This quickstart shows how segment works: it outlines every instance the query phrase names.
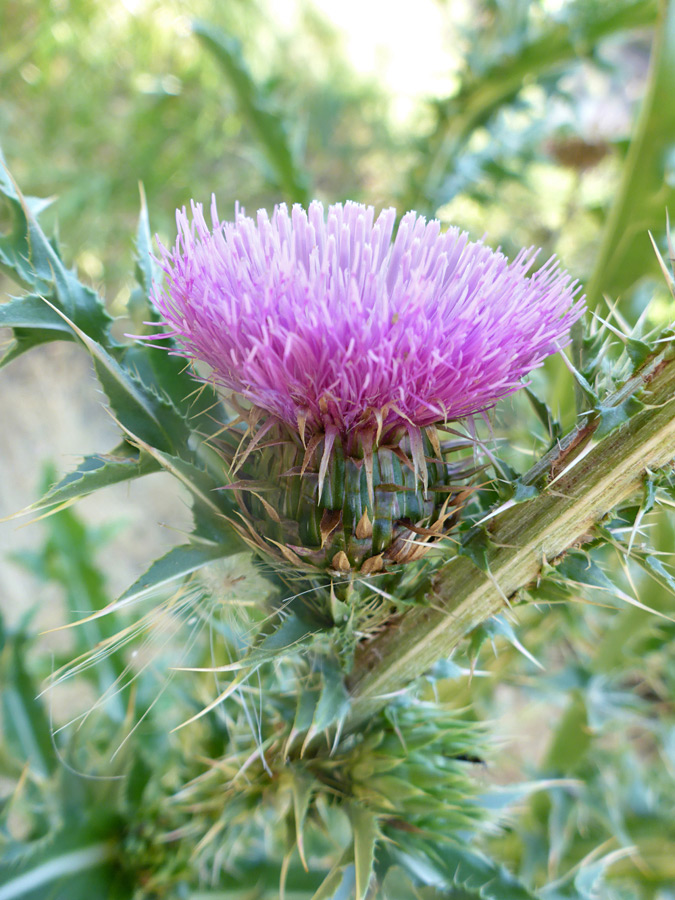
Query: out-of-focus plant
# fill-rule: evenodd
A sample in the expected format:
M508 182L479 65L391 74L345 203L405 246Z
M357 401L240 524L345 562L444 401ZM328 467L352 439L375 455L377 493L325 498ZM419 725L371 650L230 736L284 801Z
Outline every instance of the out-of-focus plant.
M409 891L432 876L436 884L479 885L486 879L518 899L530 896L503 868L467 845L467 835L493 826L498 820L478 803L478 784L472 775L488 751L485 730L451 704L437 704L413 695L373 719L361 733L335 738L330 754L325 754L323 723L345 699L340 676L327 658L312 666L301 655L279 665L269 647L259 666L257 680L188 729L168 733L197 711L215 683L210 672L191 674L181 688L169 680L168 665L207 664L217 652L237 656L261 616L260 595L269 589L241 555L214 567L158 605L154 599L146 627L139 627L139 612L111 607L94 557L106 538L87 529L68 508L48 517L46 540L36 557L23 555L15 561L42 578L56 578L68 599L91 611L83 627L89 630L86 651L73 662L70 650L53 659L52 685L41 694L36 654L28 664L30 613L15 628L3 630L3 752L0 771L11 788L2 805L0 888L2 898L89 897L94 891L108 897L244 897L255 887L257 897L276 897L286 889L287 896L326 897L355 884L361 896L370 882L376 845L378 873L388 897L387 882ZM99 694L93 706L80 700L81 712L59 702L59 692L89 682ZM126 644L136 650L111 682L100 682ZM112 636L91 633L102 625ZM53 705L62 710L55 721Z

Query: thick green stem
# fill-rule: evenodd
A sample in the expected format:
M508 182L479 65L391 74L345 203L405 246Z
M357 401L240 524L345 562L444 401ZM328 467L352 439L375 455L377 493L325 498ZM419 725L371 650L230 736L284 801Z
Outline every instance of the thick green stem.
M594 443L600 420L594 413L562 442L559 447L533 468L526 480L534 483L546 474L549 483L533 500L506 509L487 522L490 540L487 553L488 571L479 570L465 555L451 559L433 586L428 606L415 608L366 647L357 659L350 685L353 701L350 725L362 721L394 694L440 659L449 656L462 637L513 601L518 592L537 581L545 566L556 562L569 548L585 543L594 525L640 487L646 470L654 470L669 464L675 457L675 355L670 351L652 360L605 404L614 406L642 388L645 407L621 427Z

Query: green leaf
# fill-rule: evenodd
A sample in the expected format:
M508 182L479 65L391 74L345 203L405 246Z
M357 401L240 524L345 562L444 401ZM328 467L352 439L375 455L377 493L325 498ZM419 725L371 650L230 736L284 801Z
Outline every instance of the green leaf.
M538 397L529 387L525 387L524 391L538 418L553 441L562 435L562 425L553 415L548 405Z
M7 302L0 304L0 327L7 327L13 330L13 341L0 359L0 366L4 366L28 350L43 343L59 340L73 341L75 337L71 329L63 319L38 296L30 294L21 298L14 298Z
M639 369L644 363L653 353L653 348L648 344L635 338L627 337L625 346L626 352L633 364L635 370Z
M310 900L333 900L337 896L349 897L349 893L343 893L344 887L349 891L354 885L354 849L351 844L344 852L341 857L312 896ZM340 895L336 894L340 888Z
M275 629L271 634L265 636L258 648L253 652L256 658L261 651L263 655L276 655L280 652L299 646L315 633L308 625L295 615L285 616L280 626Z
M539 494L539 490L534 484L527 484L519 477L514 483L514 488L513 501L516 503L522 503L532 499Z
M595 437L598 439L605 436L617 428L629 421L632 416L644 408L644 404L634 397L629 397L622 403L618 405L606 406L599 404L595 407L600 419L599 423L595 431Z
M623 597L623 592L614 584L600 567L593 561L591 557L579 551L570 551L557 566L557 573L565 580L606 591Z
M575 691L555 730L546 758L544 769L550 772L570 774L574 772L577 766L581 763L592 744L593 738L589 726L587 709L584 694L580 691Z
M454 888L450 891L427 886L415 891L407 874L400 866L395 865L388 868L382 884L381 891L382 900L422 900L481 900L481 894L477 891L470 891Z
M344 718L349 710L350 704L349 695L344 684L342 672L337 664L331 661L323 666L323 682L312 725L312 732L320 732Z
M659 584L675 595L675 579L658 558L651 555L647 555L637 554L635 559Z
M192 445L198 435L210 435L219 430L228 418L221 400L212 385L198 382L193 376L189 363L183 357L169 353L165 347L149 346L137 342L125 349L122 361L124 367L153 399L156 409L171 437L174 447ZM226 432L220 435L220 440L226 441L231 440L235 450L239 439L234 435ZM222 459L218 464L223 467Z
M2 675L2 686L3 737L13 749L19 760L29 761L34 770L43 776L51 774L59 763L52 741L52 733L48 717L38 696L39 692L24 664L25 652L28 642L23 634L8 638L0 660L0 671Z
M121 425L131 433L154 447L161 449L172 449L172 442L166 430L164 421L160 421L155 405L155 398L147 392L128 370L122 367L118 361L96 340L83 330L63 312L50 303L51 308L68 324L90 353L98 379Z
M375 813L356 803L351 803L348 809L353 835L356 890L356 900L364 900L372 877L375 857L375 846L380 834Z
M165 453L143 441L136 435L130 432L128 437L158 463L165 470L178 480L192 494L196 532L200 537L205 538L213 543L220 543L225 533L228 541L234 539L234 532L227 521L227 515L234 511L235 505L233 498L225 491L218 491L219 485L215 484L208 472L196 465L169 453Z
M32 574L47 582L59 584L62 588L70 621L79 623L73 631L77 655L86 656L95 648L100 648L117 633L119 626L108 610L109 598L105 588L105 578L96 563L96 557L102 543L101 538L85 525L71 509L62 509L46 519L47 537L39 551L28 558L14 557L14 561L23 562ZM126 698L121 687L126 669L126 661L120 652L111 647L101 654L97 666L84 666L85 676L95 682L101 695L107 695L105 703L109 716L118 723L124 719ZM53 470L47 472L46 483L53 480Z
M490 638L497 636L503 637L509 643L520 653L537 667L541 669L544 668L538 661L522 644L518 639L510 623L500 616L494 616L482 625L481 627Z
M459 551L462 555L466 556L482 571L489 572L488 558L487 556L490 545L490 537L485 527L477 526L470 531L460 547Z
M572 374L581 392L590 403L591 406L595 406L598 402L598 397L596 392L582 373L565 357L563 357L568 368Z
M675 0L665 0L654 35L649 86L641 108L638 123L622 170L621 181L609 214L592 276L586 288L587 302L590 309L602 302L603 294L621 296L643 277L660 271L657 259L651 248L648 231L660 236L665 232L666 210L675 208L675 105L672 101L672 87L675 82Z
M0 327L43 330L60 332L59 338L74 339L72 330L62 317L44 301L42 297L34 294L29 294L25 296L13 298L7 302L0 305Z
M92 356L97 377L120 423L133 434L152 446L162 450L172 450L174 445L167 431L165 422L158 416L156 406L152 399L126 368L125 369L97 342L85 338L80 334Z
M294 770L292 777L291 788L293 799L293 803L297 845L300 858L305 869L308 869L304 847L304 826L311 798L316 786L315 780Z
M629 847L614 851L591 863L582 864L574 879L574 886L578 894L579 900L595 900L602 895L599 890L603 887L607 869L614 863L623 858L635 854L635 848Z
M448 888L458 888L465 892L477 892L482 900L536 900L536 898L522 882L514 876L503 866L479 852L450 840L440 843L432 843L409 835L400 841L401 849L392 848L388 851L417 881L438 886L439 877L444 879Z
M185 544L173 548L162 557L154 562L147 571L122 594L115 605L124 605L132 602L179 579L183 579L208 564L241 551L241 545L233 543L215 544Z
M653 509L656 498L656 493L657 487L655 479L649 472L645 477L643 488L643 498L641 508L643 515L648 513Z
M136 258L135 277L142 290L146 302L145 306L149 314L156 318L156 313L149 301L153 286L161 283L162 277L162 271L154 260L148 212L145 193L141 185L140 189L141 197L141 207L136 235Z
M30 509L38 510L77 499L104 487L137 478L160 470L161 466L155 459L124 442L109 454L95 454L85 457L75 470L53 485L49 489Z
M87 900L90 896L109 896L107 888L115 879L115 867L112 862L119 851L113 840L96 841L86 834L69 834L63 831L47 845L31 852L31 847L20 863L0 862L0 900L41 900L48 897L57 900Z
M292 728L288 740L287 746L290 747L298 735L305 735L309 730L311 726L319 696L319 690L303 690L298 693L296 700L296 710Z
M296 162L283 120L279 114L272 110L270 99L262 93L252 76L243 57L240 44L234 37L225 34L207 22L194 22L193 31L219 62L235 93L242 115L259 143L274 174L274 182L283 192L288 200L306 205L310 198L306 176Z
M93 339L110 343L109 327L111 319L96 292L81 283L74 272L66 268L54 246L44 234L38 223L36 216L44 206L44 201L23 197L14 183L4 163L0 157L0 193L7 201L13 221L13 227L10 233L0 233L0 268L14 278L31 292L28 299L29 308L34 310L34 295L47 296L60 311Z

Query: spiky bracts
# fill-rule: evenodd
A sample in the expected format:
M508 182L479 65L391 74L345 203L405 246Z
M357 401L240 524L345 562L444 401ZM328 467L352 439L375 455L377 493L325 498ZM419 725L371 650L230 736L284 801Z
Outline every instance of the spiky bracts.
M570 327L584 309L578 286L553 258L530 275L538 251L522 250L513 262L453 227L442 234L440 224L407 212L394 238L395 210L387 209L376 218L373 208L350 202L331 206L325 216L322 204L314 201L308 208L277 206L271 216L260 210L255 221L237 208L234 222L219 222L214 199L208 226L201 205L193 203L191 221L184 209L177 213L178 238L173 251L162 247L160 263L167 277L164 288L155 290L154 301L163 319L164 333L153 338L173 337L180 353L210 364L215 382L250 402L257 431L248 449L265 444L278 424L297 435L306 451L298 464L303 475L312 456L318 452L313 503L331 512L340 509L323 491L330 467L338 456L364 469L370 519L376 518L374 470L383 467L377 455L381 448L394 452L404 440L415 479L427 500L430 480L439 481L431 465L428 442L438 445L434 426L484 411L521 386L521 378L568 342ZM336 557L332 567L348 568L364 558ZM432 509L425 514L427 526L435 521Z
M425 436L423 442L425 473L428 484L427 492L422 491L410 459L410 444L406 435L398 445L380 445L369 460L347 456L339 439L333 446L328 464L320 474L321 445L304 449L296 433L281 423L269 432L269 443L250 454L242 469L246 477L227 485L238 497L245 520L237 526L243 538L257 551L286 560L298 570L328 569L342 576L352 571L364 576L379 573L391 566L411 562L425 555L431 546L443 538L445 532L455 521L471 490L463 486L475 470L473 456L448 462L441 455L434 457L430 440ZM454 442L460 450L467 442Z

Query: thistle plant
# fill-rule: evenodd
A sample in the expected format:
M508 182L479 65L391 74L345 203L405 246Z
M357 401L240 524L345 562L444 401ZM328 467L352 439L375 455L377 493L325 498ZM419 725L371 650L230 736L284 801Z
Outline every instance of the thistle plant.
M605 576L578 548L624 540L626 520L637 528L646 508L630 505L646 476L648 502L671 490L669 465L675 455L671 336L622 335L623 352L610 349L611 327L592 325L584 342L585 370L572 369L584 403L577 427L565 437L544 404L528 392L551 446L527 473L517 474L477 434L478 425L500 397L516 392L527 372L564 348L584 308L579 288L552 260L531 274L533 250L514 260L409 214L392 241L393 215L350 204L323 212L318 204L251 220L238 212L234 223L206 225L196 205L191 223L179 212L180 240L154 264L145 210L138 225L139 279L151 328L141 340L117 341L100 300L67 269L7 173L2 186L16 223L0 246L4 263L29 291L2 307L1 322L15 330L9 358L44 340L78 339L88 350L124 439L114 452L87 457L75 472L50 487L36 508L52 512L95 489L164 468L192 493L195 530L190 542L172 550L105 612L125 616L162 584L179 586L166 611L214 624L226 579L218 574L217 561L253 548L269 586L255 611L225 624L208 655L183 660L199 696L184 712L183 733L216 724L202 751L183 751L182 775L171 801L150 785L155 811L182 847L174 868L147 879L168 889L195 879L243 885L253 858L318 898L351 890L356 897L396 895L400 869L413 885L432 884L491 897L531 895L501 867L469 847L465 836L496 825L481 813L470 771L485 757L484 739L452 706L444 711L419 686L383 712L388 700L450 653L469 631L477 647L490 617L526 597L549 597L574 584L598 585ZM121 850L147 872L162 840L149 820ZM92 660L120 650L120 639L108 629L71 670L84 675ZM102 711L127 688L133 675L123 664L102 688ZM667 586L671 575L633 538L627 552ZM121 633L139 634L153 612ZM109 865L113 851L107 843L100 865Z
M63 588L76 648L45 667L32 648L30 617L0 632L3 688L0 774L11 791L0 807L0 899L108 896L113 900L276 898L303 900L597 900L670 900L674 870L661 835L672 835L672 660L668 654L675 580L652 524L670 517L675 500L675 348L665 292L634 321L609 298L601 308L601 286L620 294L634 283L621 274L657 270L675 300L670 242L646 243L646 228L662 221L667 171L639 160L669 159L663 140L673 56L658 39L649 98L587 291L554 259L533 247L508 255L432 218L453 194L446 156L504 173L497 150L474 153L475 125L498 131L492 114L543 69L559 66L598 35L654 21L652 4L628 1L613 5L575 4L575 15L540 36L523 33L521 52L494 41L438 116L425 159L409 171L402 214L352 202L321 206L291 142L233 45L206 24L195 31L224 67L271 168L274 197L288 200L250 219L238 206L230 222L196 204L177 213L177 241L154 244L144 200L136 236L136 281L123 322L114 321L101 297L64 263L58 243L39 224L45 201L23 195L3 164L0 190L10 221L0 229L0 265L21 293L0 305L0 325L13 334L2 364L53 340L73 341L87 351L121 438L110 451L91 454L63 478L52 476L32 510L47 522L45 547L16 561ZM95 558L99 542L67 506L99 490L163 470L189 491L194 529L119 597L108 597ZM510 682L520 680L549 707L563 709L530 781L501 787L503 752L480 719L501 715ZM49 699L69 681L87 685L96 697L86 711L56 723ZM548 359L562 385L563 413L556 412L540 369ZM662 6L672 33L674 4Z

